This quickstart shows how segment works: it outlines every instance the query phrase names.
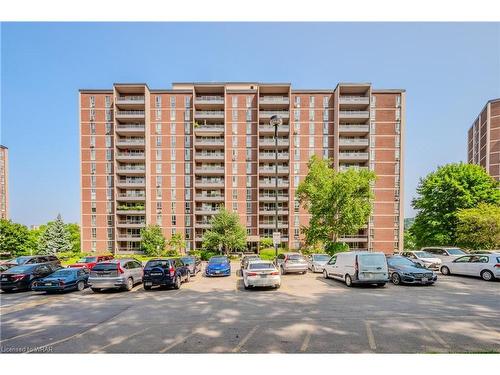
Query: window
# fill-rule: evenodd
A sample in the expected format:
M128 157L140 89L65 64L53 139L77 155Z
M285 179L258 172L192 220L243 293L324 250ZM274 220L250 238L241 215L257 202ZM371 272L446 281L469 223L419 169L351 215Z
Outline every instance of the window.
M315 133L315 124L313 123L309 123L309 133L310 135L314 135Z
M171 163L171 167L170 170L171 174L175 174L176 172L176 163Z
M233 121L237 121L238 119L238 110L233 109L232 112L232 119Z
M157 147L161 146L162 142L161 138L162 140L162 137L161 136L157 136L156 139L156 145Z
M247 213L251 214L253 211L252 207L252 203L251 202L247 202L246 205L246 209ZM252 221L247 219L247 222L251 222Z
M96 211L96 202L91 202L91 213L96 213L97 209Z
M314 148L315 145L314 136L309 136L309 146L310 148Z
M111 97L109 96L105 96L105 106L106 108L110 108L111 106Z
M237 138L237 136L233 136L232 139L232 147L237 147L238 143Z
M249 149L247 149L246 152L246 160L248 161L252 159L252 151Z
M324 96L323 99L323 106L324 108L328 108L329 104L329 98L328 96Z
M186 111L185 109L184 116L184 120L186 121L190 121L191 117L190 114L191 116L191 112L188 108Z
M157 200L161 200L162 198L162 190L161 188L157 188L156 191L156 198Z
M90 173L93 174L97 173L96 172L96 163L91 163L90 168L91 166L90 170L91 169Z
M232 210L236 212L238 211L238 204L235 202L233 202L232 205Z
M323 146L324 148L328 148L328 136L323 136Z
M246 165L246 172L247 174L251 174L252 172L252 164L249 162L247 162Z
M310 107L314 107L315 105L315 98L314 96L310 96L309 99L309 105Z
M294 174L299 174L300 168L300 163L294 163Z
M374 108L376 105L376 98L373 94L371 97L370 106L372 108Z
M162 168L162 164L160 163L156 163L156 174L161 174Z
M171 218L171 223L174 227L176 224L176 215L172 215Z
M176 187L176 176L174 175L173 174L170 178L170 183L171 187Z
M237 200L238 199L238 195L237 190L232 190L232 198L233 200Z
M294 148L294 159L295 161L299 161L300 159L300 151L297 147L295 150Z
M91 188L91 200L96 200L96 190L95 188Z
M160 201L161 202L156 202L156 207L157 213L161 213L162 209L162 202Z
M323 119L324 121L328 121L329 119L329 113L327 109L323 110Z
M106 121L111 121L112 119L111 111L110 109L106 109L105 112L105 117Z
M110 161L111 159L112 161L112 150L108 149L106 151L106 160Z
M158 161L162 159L162 150L156 150L156 160Z
M161 134L162 126L162 124L160 123L156 123L156 134Z
M108 240L112 240L113 238L113 228L107 228L107 236Z
M246 192L246 199L247 201L251 201L252 196L251 191L251 189L247 189Z
M232 176L232 185L233 187L237 187L237 176Z
M155 98L155 107L157 108L161 107L162 103L162 97L158 95Z
M301 103L301 98L300 96L296 96L295 99L295 105L296 107L300 107Z
M89 106L90 108L94 108L95 106L95 96L89 96Z
M250 136L246 136L246 147L251 147L252 145L252 137Z
M170 112L170 120L171 120L175 121L176 117L176 113L175 109L172 108Z
M106 213L110 214L113 213L113 202L107 202L106 207Z
M176 159L176 151L175 149L171 149L170 156L171 161L175 161Z
M295 121L299 121L300 119L300 111L299 109L295 109L294 112L294 119Z
M251 107L252 101L252 96L246 96L246 105L247 109L249 107Z
M251 109L247 109L246 114L246 119L247 121L251 121L252 119L252 111Z
M238 97L236 96L232 96L232 107L235 108L238 106Z
M185 202L185 213L188 214L191 212L191 203L189 202Z
M95 147L96 140L95 136L92 135L90 138L90 146L91 148Z
M246 179L246 185L247 187L251 187L252 185L252 178L251 176L247 176Z
M300 147L300 137L298 135L294 135L293 140L294 138L294 146L296 147Z
M161 120L161 113L162 115L161 109L157 109L156 111L156 115L155 119L157 120Z
M252 124L249 122L247 122L246 125L246 134L251 134L252 132Z
M162 176L156 176L156 187L161 187L162 185Z
M97 229L95 228L91 228L91 235L92 239L95 239L97 236Z
M191 133L190 131L191 127L191 123L189 122L185 122L184 125L184 130L186 135Z
M234 163L232 165L232 174L237 174L237 165L238 164Z
M176 147L176 138L175 136L171 136L171 147L174 148Z
M401 96L397 95L399 96L396 96L396 107L400 107L401 105Z
M190 181L191 181L190 176L186 175L184 178L184 183L185 187L189 187L191 186Z
M96 124L94 123L90 123L90 133L91 135L95 135L96 133Z
M162 223L162 215L160 214L159 213L156 217L156 221L157 225L160 225L161 227Z
M90 121L95 121L95 109L90 109Z
M189 149L185 149L184 157L185 161L189 161L190 160L190 156L191 154Z
M110 123L106 123L105 126L105 131L106 135L110 135L111 133L112 128L112 124Z
M186 189L185 192L185 200L191 200L191 189Z
M185 174L190 174L191 172L191 163L185 163Z
M298 187L299 185L299 176L295 175L297 176L294 176L294 187Z

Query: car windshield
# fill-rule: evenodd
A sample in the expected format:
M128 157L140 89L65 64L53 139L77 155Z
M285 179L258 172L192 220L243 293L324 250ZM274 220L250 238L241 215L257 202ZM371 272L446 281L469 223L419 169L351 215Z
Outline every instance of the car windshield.
M287 256L287 259L292 260L304 260L304 257L302 255L298 254L292 254Z
M64 269L60 269L51 274L50 277L63 277L70 276L75 272L72 270Z
M20 257L19 257L9 260L8 263L16 264L21 265L23 264L31 258L26 256L22 256Z
M23 265L19 266L16 266L8 270L8 273L13 274L21 274L23 273L32 271L35 266L36 265Z
M271 263L250 263L249 268L249 269L253 270L262 269L274 269L274 265Z
M392 257L388 259L388 264L391 266L416 266L416 264L410 260L406 258L402 257Z
M435 256L434 255L424 251L417 251L413 253L419 258L435 258Z
M157 267L165 267L170 265L170 262L167 260L151 260L146 263L146 267L148 268Z
M228 261L229 260L225 257L214 257L216 258L211 258L209 261L209 263L214 264L218 264L227 263Z
M97 257L85 257L81 258L78 262L79 263L88 263L95 262L97 261Z
M465 255L466 253L460 249L458 248L449 248L451 249L447 249L448 253L451 255Z
M92 271L106 271L117 270L118 266L116 263L100 263L93 267Z
M316 261L327 261L331 258L330 256L325 254L320 254L322 255L313 255L313 260Z

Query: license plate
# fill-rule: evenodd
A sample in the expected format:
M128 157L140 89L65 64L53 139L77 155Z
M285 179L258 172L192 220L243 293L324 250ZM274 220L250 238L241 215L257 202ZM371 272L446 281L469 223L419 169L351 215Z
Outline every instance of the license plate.
M6 276L2 276L2 280L6 280L9 278Z
M143 285L148 286L152 286L152 282L145 282L145 284Z
M261 274L260 277L263 278L267 278L267 274Z
M151 273L151 276L159 276L163 274L160 273Z
M428 282L428 278L422 278L422 282L424 283Z
M221 272L219 271L215 271L215 274L219 274Z

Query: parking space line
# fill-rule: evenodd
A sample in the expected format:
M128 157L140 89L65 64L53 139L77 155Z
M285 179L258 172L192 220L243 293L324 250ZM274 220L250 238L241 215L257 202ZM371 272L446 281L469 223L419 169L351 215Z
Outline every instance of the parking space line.
M43 329L39 329L34 331L33 331L19 335L12 337L1 340L0 341L2 344L7 341L16 339L20 338L34 334L39 333L45 330Z
M159 353L163 353L167 352L176 346L180 344L192 336L197 332L195 331L192 332L186 336L181 337L176 340L171 344L163 349L159 351Z
M143 329L129 336L123 338L114 342L112 342L104 346L92 351L91 353L102 353L103 350L111 346L117 345L122 343L126 340L128 340L141 334L148 330L152 329L154 327L148 327Z
M443 339L434 331L425 323L425 322L421 321L419 322L422 327L429 332L430 335L442 346L446 348L450 348L450 345Z
M241 349L252 336L256 331L259 327L259 325L256 325L238 344L232 351L234 353L239 352Z
M369 345L371 350L376 350L377 348L373 332L371 328L371 326L370 322L365 320L365 322L364 320Z
M304 339L304 340L300 349L301 352L305 352L307 349L310 341L311 335L310 331L308 331L305 336Z

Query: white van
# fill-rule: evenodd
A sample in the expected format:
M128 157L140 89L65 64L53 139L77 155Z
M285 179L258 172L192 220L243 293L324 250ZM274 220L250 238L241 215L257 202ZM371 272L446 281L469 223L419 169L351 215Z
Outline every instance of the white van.
M344 281L348 287L359 283L372 284L376 284L381 287L385 285L389 280L387 261L384 253L380 252L357 251L340 253L333 256L324 266L323 275L324 279L332 278Z

